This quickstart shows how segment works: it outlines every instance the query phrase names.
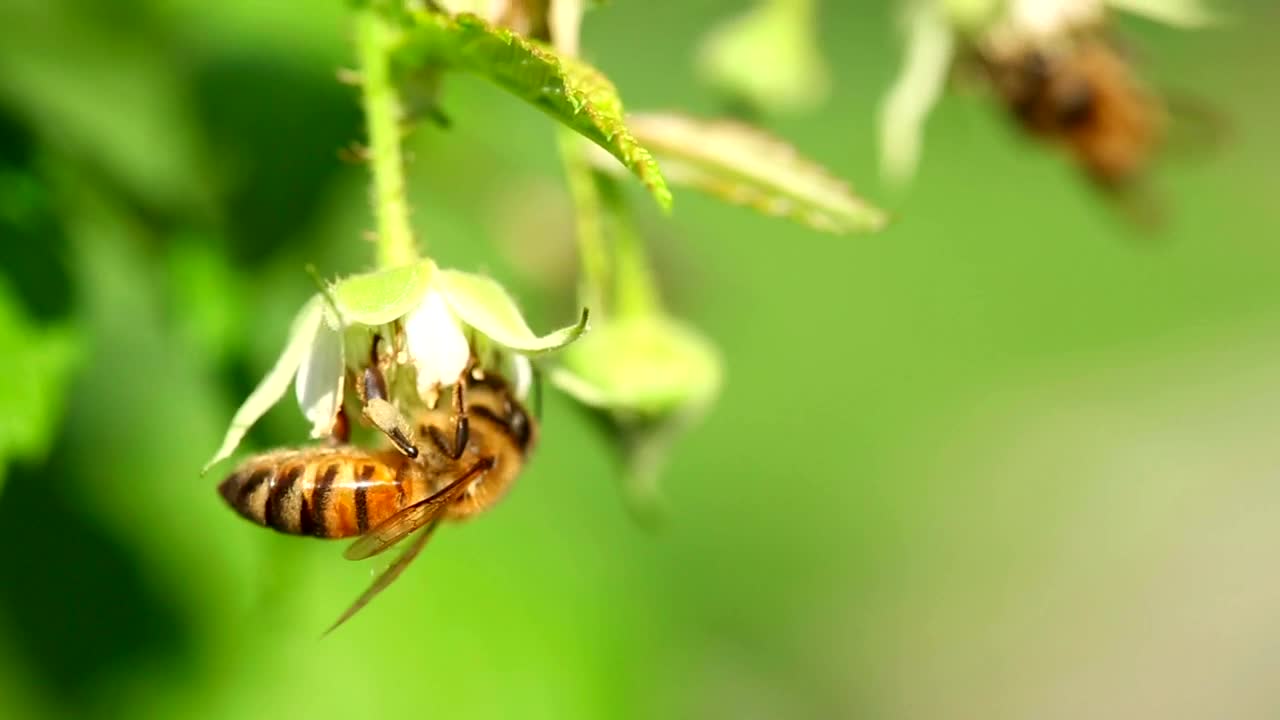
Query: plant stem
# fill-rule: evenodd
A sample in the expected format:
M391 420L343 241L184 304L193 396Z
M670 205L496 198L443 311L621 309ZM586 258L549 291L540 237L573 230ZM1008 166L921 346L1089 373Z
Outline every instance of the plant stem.
M570 129L560 127L558 135L561 156L575 210L576 230L581 268L579 287L579 301L592 312L594 318L602 320L607 309L604 302L606 289L610 286L610 257L604 234L600 196L586 156L582 139Z
M615 313L619 317L657 314L661 309L660 292L642 240L623 197L609 197L611 222L610 233L614 239L614 284L612 300Z
M418 257L410 224L405 192L404 164L401 149L401 104L397 89L391 76L390 59L391 42L395 36L395 29L374 7L366 7L356 11L356 44L361 77L362 101L366 122L372 178L371 201L377 224L376 259L378 267L394 267L410 263Z

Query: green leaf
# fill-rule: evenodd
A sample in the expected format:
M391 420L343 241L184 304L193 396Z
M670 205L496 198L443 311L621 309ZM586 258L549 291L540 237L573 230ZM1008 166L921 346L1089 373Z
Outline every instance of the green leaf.
M565 352L561 366L550 374L552 382L584 404L608 410L623 418L654 419L677 413L697 413L717 395L723 377L719 352L700 333L675 319L661 315L644 315L617 319L597 328Z
M175 331L184 346L192 348L203 357L216 361L239 353L246 339L243 326L250 311L249 293L241 276L236 273L220 244L215 238L185 232L169 243L165 276L168 286L167 306L175 323Z
M786 217L822 231L841 233L878 231L888 222L887 214L854 194L847 183L834 177L823 167L801 156L793 146L756 128L731 120L703 120L676 114L647 114L631 116L631 125L636 135L660 157L671 181L692 187L734 204L748 206L769 215Z
M405 315L420 303L437 271L433 261L424 260L412 264L375 272L349 276L335 283L332 288L332 296L341 322L375 326L385 324Z
M624 122L622 104L614 87L602 73L583 62L559 56L553 51L504 29L494 29L475 16L463 15L452 17L436 13L414 13L415 23L406 33L399 56L401 67L409 71L431 64L439 64L474 73L491 81L536 107L606 150L641 180L664 209L670 208L671 195L653 157L633 136Z
M699 72L711 83L731 95L759 108L788 111L810 108L824 100L829 91L829 71L819 48L815 0L763 0L754 8L714 28L704 40L698 56Z
M5 467L10 459L38 460L48 451L61 418L67 390L81 351L80 337L73 327L62 324L40 327L31 321L6 283L0 282L0 346L5 350L0 355L0 422L0 484L3 483Z
M236 412L220 447L202 470L202 474L206 472L215 464L228 457L237 447L250 427L285 395L299 367L310 351L317 334L323 327L323 298L318 293L306 303L295 318L291 326L285 348L276 363Z
M68 154L102 170L137 197L167 207L188 210L209 209L212 197L208 163L183 81L167 43L155 42L134 25L101 22L97 13L84 11L78 3L10 2L0 2L0 100L61 153Z
M499 344L527 355L535 355L554 351L564 347L580 337L587 328L588 312L585 307L578 322L540 337L530 329L514 301L500 284L488 277L454 270L439 270L436 276L436 285L445 296L451 310L465 323Z

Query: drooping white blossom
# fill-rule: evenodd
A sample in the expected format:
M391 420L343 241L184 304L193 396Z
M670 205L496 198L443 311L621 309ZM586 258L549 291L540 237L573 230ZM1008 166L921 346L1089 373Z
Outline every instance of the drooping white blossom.
M577 339L587 328L586 310L577 323L539 337L530 329L510 295L492 278L458 271L438 269L429 259L407 266L342 279L311 298L294 319L285 348L275 365L236 412L222 444L205 468L231 455L251 426L284 396L292 381L300 411L311 422L313 438L331 434L335 419L343 403L347 370L360 371L368 356L347 351L352 347L368 348L375 333L403 338L403 351L394 360L415 373L418 399L423 401L458 381L474 355L494 364L493 371L507 373L518 398L527 394L532 373L529 357L558 350Z

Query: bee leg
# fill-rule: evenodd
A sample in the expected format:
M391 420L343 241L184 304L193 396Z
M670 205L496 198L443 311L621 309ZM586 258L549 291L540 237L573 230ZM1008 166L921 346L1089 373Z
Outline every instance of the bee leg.
M400 452L410 458L417 458L419 451L414 441L411 428L408 422L396 407L385 399L373 398L362 407L362 413L376 428L387 436Z
M380 369L378 348L380 341L380 335L375 335L371 341L369 362L362 371L357 387L357 392L362 402L366 404L375 399L387 399L388 393L386 380Z
M377 358L378 335L372 342L370 362L363 370L357 386L357 392L362 402L362 415L380 431L387 436L400 452L410 458L416 458L419 452L414 440L410 424L393 404L387 400L388 392L385 378L378 367Z
M465 372L454 385L452 396L452 406L454 421L454 437L451 443L437 427L430 427L429 432L434 442L450 459L457 460L461 458L469 442L469 422L466 409L465 396L466 379L469 373Z
M339 408L328 440L329 446L335 446L348 444L350 440L350 422L346 412L345 408Z

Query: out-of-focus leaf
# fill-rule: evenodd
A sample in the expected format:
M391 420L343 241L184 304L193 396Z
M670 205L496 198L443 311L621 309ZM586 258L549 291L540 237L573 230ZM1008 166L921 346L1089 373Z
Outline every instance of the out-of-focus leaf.
M209 238L192 236L174 239L166 258L171 320L182 343L204 357L213 360L238 353L245 340L242 324L247 313L246 289L243 281L220 251L220 246Z
M442 270L437 273L436 284L445 296L451 310L464 322L501 345L530 355L555 351L578 339L587 328L588 312L584 309L578 322L542 336L536 335L528 326L514 301L502 286L492 279L485 276L450 270Z
M419 304L438 271L432 261L424 260L412 264L380 271L350 276L342 279L332 287L333 300L341 317L337 319L346 323L356 323L375 326L385 324L405 315Z
M854 194L847 183L834 177L823 167L801 156L793 146L761 130L735 121L723 120L710 121L666 113L631 116L630 123L637 137L660 157L671 182L690 186L734 204L749 206L769 215L787 217L823 231L842 233L877 231L887 223L887 214Z
M829 89L829 71L819 48L815 0L763 0L757 6L713 29L704 40L698 59L700 73L711 83L733 96L747 101L753 106L770 110L797 110L813 107L825 98Z
M54 145L99 167L141 199L159 206L187 209L206 209L209 202L208 173L175 65L153 41L130 35L128 26L113 27L93 22L87 14L75 11L75 4L15 0L0 5L0 97Z
M635 138L624 123L621 102L615 89L603 74L584 63L563 58L551 50L504 29L493 28L477 17L469 15L452 17L436 13L422 12L414 14L414 24L406 32L399 55L401 67L409 71L428 65L437 64L471 72L487 79L545 112L606 150L642 181L664 209L671 205L670 193L653 157Z
M202 469L202 474L215 464L228 457L236 448L251 426L284 396L293 380L298 369L307 355L324 320L323 298L317 294L308 301L299 312L291 326L285 348L276 363L235 413L220 447Z
M220 54L243 53L251 48L253 53L305 66L323 65L331 67L346 60L349 49L340 36L351 3L308 3L305 12L299 12L297 5L290 3L264 2L257 0L225 0L218 2L203 0L165 0L145 4L160 8L169 30L182 45L206 48Z
M71 374L80 352L80 337L73 328L64 324L42 327L36 325L28 318L7 284L0 283L0 370L0 459L0 485L2 485L7 464L11 459L38 459L46 452L60 419Z

